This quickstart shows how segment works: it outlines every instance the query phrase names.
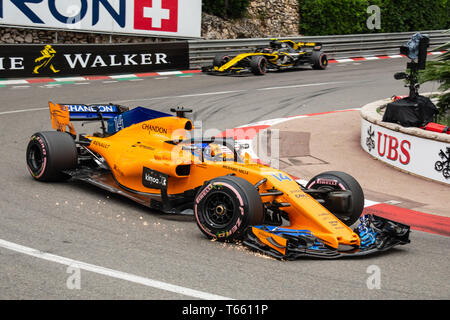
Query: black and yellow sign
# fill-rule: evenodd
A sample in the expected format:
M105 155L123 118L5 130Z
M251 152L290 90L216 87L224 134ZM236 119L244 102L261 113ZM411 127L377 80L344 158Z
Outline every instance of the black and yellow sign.
M134 73L142 73L155 71L189 69L189 50L187 42L169 42L165 43L102 45L56 45L52 44L42 45L0 45L0 78L25 78L73 75L88 75Z
M39 57L35 59L35 63L37 64L33 71L34 74L39 74L40 70L41 69L50 68L50 69L53 73L57 73L61 71L60 70L56 70L52 62L52 61L56 54L56 52L52 47L51 45L46 45L42 51L41 52L42 56Z

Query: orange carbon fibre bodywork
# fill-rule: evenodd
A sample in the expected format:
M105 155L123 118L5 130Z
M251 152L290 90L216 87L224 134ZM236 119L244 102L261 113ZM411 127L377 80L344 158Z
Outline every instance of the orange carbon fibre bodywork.
M286 253L287 239L269 232L262 230L258 228L252 227L252 231L255 236L264 244L276 250L282 254L285 255Z
M108 137L103 138L87 135L83 136L91 141L90 145L85 147L104 158L117 182L122 186L137 193L160 194L161 190L148 188L143 185L143 168L145 167L168 175L167 192L168 196L181 194L188 190L192 190L201 186L207 181L217 177L233 174L255 184L265 178L267 180L258 187L264 202L290 203L289 207L282 208L289 216L290 226L284 228L299 230L309 230L315 236L331 247L336 248L340 245L360 245L360 239L354 232L312 197L303 191L295 180L285 172L251 161L246 154L243 162L236 162L232 158L224 161L216 161L201 159L189 150L182 148L190 144L179 142L190 138L193 126L189 119L172 116L149 120L132 125ZM284 254L286 244L281 237L274 239L274 235L253 228L254 233L264 243ZM271 189L282 191L283 195L264 195L265 191L269 193ZM190 166L189 173L177 171L178 166ZM269 235L277 245L268 240ZM58 126L57 130L62 131Z
M70 114L67 107L65 106L49 102L49 106L50 110L52 124L53 128L57 130L62 132L66 132L66 128L69 127L69 131L72 135L76 135L76 133L73 125L71 124L70 119Z

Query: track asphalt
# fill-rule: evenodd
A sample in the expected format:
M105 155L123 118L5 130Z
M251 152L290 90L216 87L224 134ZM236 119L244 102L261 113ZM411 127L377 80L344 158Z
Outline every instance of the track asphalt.
M240 299L448 299L450 290L448 279L450 264L449 237L413 230L410 244L382 254L361 258L330 261L308 259L286 262L275 260L255 253L238 244L211 242L204 238L191 217L170 216L151 211L128 200L80 183L37 183L30 177L25 164L25 148L32 133L51 129L47 104L49 100L62 103L118 103L132 107L141 106L167 112L173 106L186 106L194 109L193 120L202 122L203 130L215 134L247 124L278 118L359 108L369 102L408 92L401 82L393 80L393 73L404 70L407 59L379 59L371 61L336 63L323 72L307 69L283 72L271 72L264 76L217 77L201 74L182 76L161 76L127 80L86 80L62 84L40 83L9 85L0 88L2 99L0 107L0 142L3 150L0 156L0 179L2 186L0 197L1 222L0 227L0 299L206 299L217 297ZM443 199L433 194L411 193L422 185L427 186L431 182L405 175L372 159L358 147L359 135L334 140L346 127L358 133L357 111L348 115L330 114L331 127L323 130L330 133L315 142L322 117L307 118L301 128L288 129L311 133L310 151L313 156L335 165L333 170L349 171L361 182L368 199L382 203L391 200L401 202L396 207L443 215L438 206L439 201L448 199L448 187ZM361 156L356 162L371 162L370 166L348 166L349 157L335 151L343 141L355 146L351 154ZM323 169L319 163L299 170L286 167L293 175L306 180L317 170ZM366 284L375 265L380 271L380 289L370 289ZM68 285L74 272L67 263L80 267L80 288ZM96 125L86 123L79 132L91 132ZM436 90L437 84L426 84L421 90L427 92ZM379 176L370 180L366 171L379 171ZM392 187L392 191L377 187L381 183ZM436 197L436 201L425 200L429 197Z

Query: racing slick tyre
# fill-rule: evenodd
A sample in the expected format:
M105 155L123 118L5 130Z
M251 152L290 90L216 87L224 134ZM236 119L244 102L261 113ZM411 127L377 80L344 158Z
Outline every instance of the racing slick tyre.
M227 62L231 60L231 57L227 55L216 55L213 61L213 66L216 67L220 67L227 63Z
M311 56L311 60L312 68L316 70L324 70L327 68L328 64L328 59L326 54L322 51L313 51Z
M323 204L327 209L348 226L350 226L356 222L362 214L364 207L364 194L362 189L356 179L346 173L337 171L329 171L317 175L314 177L307 183L306 188L309 189L325 190L334 191L347 190L351 191L351 202L346 212L336 209L325 200L325 204Z
M253 56L250 61L250 68L253 74L258 75L264 75L267 71L267 63L268 65L267 59L263 56Z
M244 237L249 226L262 224L264 219L264 214L262 200L256 188L249 182L241 178L234 176L225 176L212 179L204 184L197 194L194 201L194 212L197 224L202 232L210 239L216 239L220 241L231 240L238 240Z
M69 175L61 172L65 170L74 169L77 165L78 159L77 150L74 139L69 134L57 131L49 131L36 133L31 137L26 150L26 158L28 170L35 179L39 181L63 181L69 179Z

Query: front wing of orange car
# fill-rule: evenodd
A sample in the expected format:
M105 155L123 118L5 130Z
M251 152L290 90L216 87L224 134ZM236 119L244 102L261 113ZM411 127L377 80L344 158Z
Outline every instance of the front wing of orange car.
M366 255L388 250L395 246L409 243L410 227L406 225L396 222L374 215L365 215L360 218L360 223L353 231L358 234L360 241L360 246L341 246L336 249L328 246L309 230L297 230L280 227L263 225L250 228L246 239L243 244L254 250L259 251L279 259L292 260L303 257L327 258L330 259Z

